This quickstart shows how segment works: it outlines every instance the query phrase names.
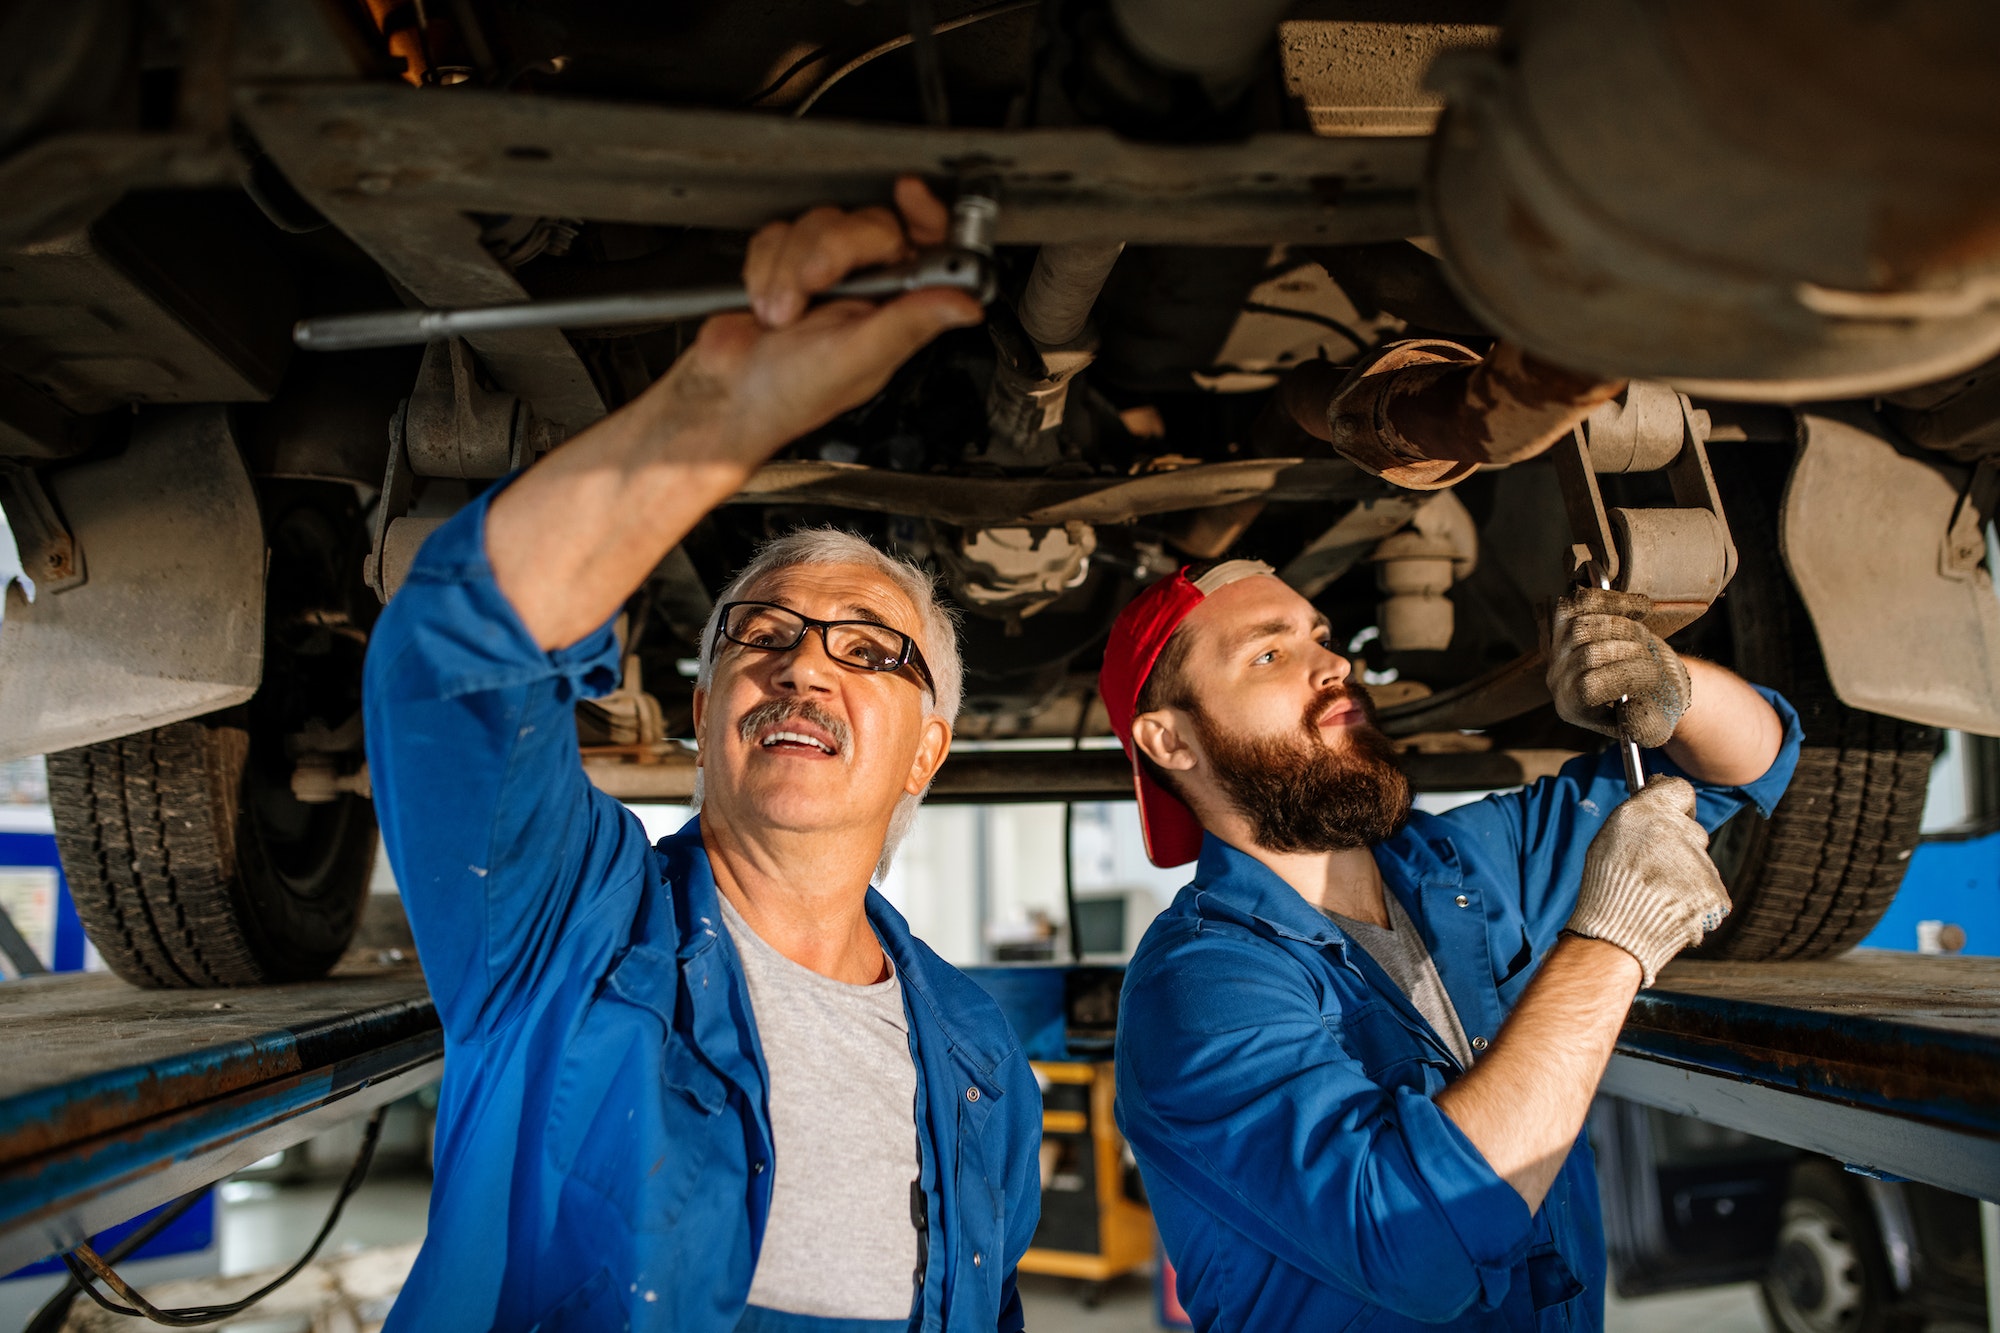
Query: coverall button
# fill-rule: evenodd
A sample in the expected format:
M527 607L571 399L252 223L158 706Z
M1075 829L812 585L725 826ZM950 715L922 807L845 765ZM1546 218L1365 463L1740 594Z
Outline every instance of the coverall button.
M983 1255L979 1252L975 1252L972 1262L975 1267L981 1267L983 1263Z
M1456 896L1454 900L1456 905L1461 908L1469 907L1469 896L1461 894Z
M975 1103L980 1100L980 1092L976 1086L969 1086L965 1094L967 1101Z
M1476 1051L1483 1051L1487 1049L1489 1044L1487 1039L1482 1036L1474 1036L1470 1042L1471 1047Z
M757 1174L763 1173L766 1168L766 1162L762 1160L758 1160L753 1165L753 1172Z

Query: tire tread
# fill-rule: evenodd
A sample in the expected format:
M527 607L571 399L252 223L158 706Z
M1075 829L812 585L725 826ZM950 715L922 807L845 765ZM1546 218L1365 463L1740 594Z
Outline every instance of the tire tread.
M256 984L270 979L242 931L232 885L234 859L226 813L218 819L216 733L197 722L184 722L47 756L47 769L59 852L78 915L106 963L126 980L149 987L204 987Z

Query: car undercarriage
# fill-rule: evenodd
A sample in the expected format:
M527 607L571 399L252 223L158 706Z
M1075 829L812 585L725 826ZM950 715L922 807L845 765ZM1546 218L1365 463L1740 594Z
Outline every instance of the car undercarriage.
M635 5L530 0L96 0L0 8L11 104L0 124L0 497L34 591L11 589L0 647L0 752L46 754L69 882L105 959L147 985L232 984L317 974L351 934L374 840L358 701L367 630L430 531L477 493L642 393L690 343L698 321L502 330L407 347L316 353L292 345L296 320L355 312L582 299L734 282L752 229L814 207L882 204L899 174L997 202L988 324L940 338L866 405L793 443L665 559L623 614L624 681L577 712L588 772L617 796L686 798L693 661L714 594L763 539L807 524L850 528L936 572L962 616L967 696L939 799L1101 799L1131 790L1092 687L1107 626L1138 588L1192 560L1261 558L1326 613L1422 789L1487 790L1534 779L1602 741L1555 718L1542 679L1539 608L1586 574L1654 599L1654 628L1793 697L1808 727L1798 782L1773 819L1732 824L1715 846L1740 909L1708 950L1750 959L1827 955L1864 936L1900 882L1941 728L2000 734L2000 615L1986 562L2000 451L2000 117L1990 97L2000 33L1984 6L1943 3L1898 11L1681 3L1196 4L1165 0Z

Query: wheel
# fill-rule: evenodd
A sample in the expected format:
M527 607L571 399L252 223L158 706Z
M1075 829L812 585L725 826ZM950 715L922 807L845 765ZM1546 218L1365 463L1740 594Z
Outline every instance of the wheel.
M82 925L111 969L134 984L157 987L249 985L318 977L340 957L356 925L373 858L375 826L371 806L351 795L313 810L298 828L275 827L265 814L290 799L290 793L268 790L267 777L251 764L251 734L220 714L48 756L50 798L64 870Z
M264 682L248 705L47 756L50 802L66 878L82 924L111 970L137 985L160 987L252 985L321 977L344 952L358 923L374 858L376 826L370 801L347 792L309 803L295 797L291 778L302 754L324 761L331 774L358 764L361 664L373 598L358 581L363 525L345 489L298 484L266 497L270 566Z
M1698 951L1703 957L1756 960L1826 957L1844 951L1867 935L1892 902L1918 838L1929 776L1942 737L1938 729L1849 708L1833 695L1809 616L1784 569L1777 541L1777 517L1783 482L1782 463L1717 457L1717 471L1739 557L1739 569L1722 602L1733 667L1746 678L1780 691L1799 712L1806 739L1790 787L1769 821L1748 810L1717 831L1710 850L1730 890L1735 909Z
M1860 1192L1839 1168L1825 1161L1807 1161L1794 1168L1771 1267L1760 1285L1760 1295L1772 1326L1781 1333L1898 1333L1919 1328L1921 1321L1896 1311L1894 1292L1877 1227Z

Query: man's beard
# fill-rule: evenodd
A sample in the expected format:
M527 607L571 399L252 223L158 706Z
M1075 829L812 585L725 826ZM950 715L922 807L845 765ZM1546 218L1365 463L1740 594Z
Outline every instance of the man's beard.
M1373 704L1364 687L1354 684L1322 691L1305 710L1299 732L1273 737L1239 738L1216 729L1198 708L1190 710L1220 788L1240 814L1251 822L1258 846L1280 853L1316 853L1367 847L1384 841L1404 827L1411 805L1410 783L1398 764L1392 741L1374 726ZM1353 700L1363 718L1343 728L1344 745L1329 746L1323 739L1317 722L1344 700Z

